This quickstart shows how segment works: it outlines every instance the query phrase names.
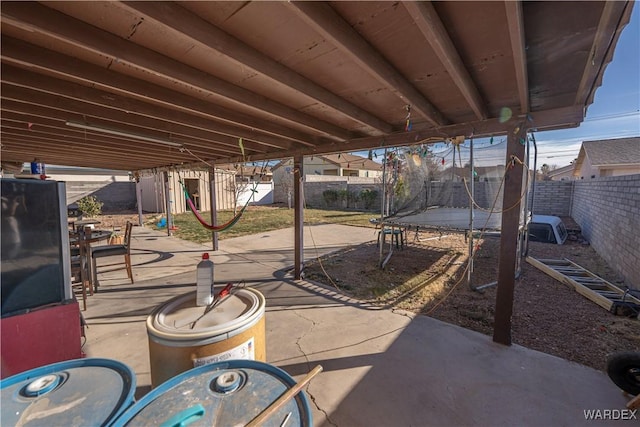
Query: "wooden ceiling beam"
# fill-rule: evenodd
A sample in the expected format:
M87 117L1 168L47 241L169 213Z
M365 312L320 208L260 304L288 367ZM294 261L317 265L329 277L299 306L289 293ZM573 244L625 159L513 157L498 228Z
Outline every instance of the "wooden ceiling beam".
M120 145L117 150L111 150L107 155L104 149L112 146L101 144L98 139L90 139L86 140L75 137L67 137L63 135L42 134L38 132L14 127L11 123L2 120L3 148L10 145L10 141L15 141L14 147L26 147L30 144L38 144L38 157L44 160L51 154L59 154L64 153L72 157L79 154L90 154L117 159L127 162L145 160L151 157L157 160L165 161L170 164L180 160L176 157L176 153L162 153L158 150L147 150L145 146L137 148L128 143L128 149Z
M280 118L330 136L347 139L353 136L349 131L243 88L222 80L210 74L158 53L47 7L36 3L15 2L3 4L1 12L3 22L68 43L85 50L102 55L145 71L165 79L171 83L179 82L194 89L231 100L240 106L248 106L273 117Z
M37 149L32 146L37 142L32 142L31 146L10 146L7 148L3 147L1 153L4 161L8 161L25 162L37 158L47 164L66 166L90 167L119 170L128 171L133 170L128 167L132 162L129 158L124 158L120 159L112 157L107 157L92 153L84 153L81 151L75 151L59 150L54 147L45 152ZM152 159L147 156L147 158L141 158L137 163L141 169L152 169L158 165ZM21 139L14 137L6 138L9 144L19 142Z
M616 28L620 26L621 19L626 15L628 20L633 6L631 2L613 1L604 2L603 9L595 36L591 47L589 58L589 62L585 67L576 95L575 105L581 105L585 106L593 100L595 90L602 82L603 69L607 61L607 57L613 55L613 49L622 29L616 32Z
M66 165L71 165L67 162L56 163L50 159L62 153L71 159L81 155L89 161L79 166L95 165L94 160L110 159L114 164L118 164L120 170L138 170L147 168L150 163L158 167L158 161L164 162L162 167L182 167L203 165L203 162L211 161L206 152L201 152L199 158L195 158L190 154L174 147L150 147L141 141L125 144L121 142L113 143L113 139L96 135L89 135L89 139L81 135L69 135L59 132L55 135L49 132L44 134L39 132L37 127L33 130L25 129L3 119L3 124L1 130L3 137L2 151L14 153L12 160L19 150L33 154L46 163ZM16 160L29 161L31 157L27 156ZM130 166L125 168L123 164Z
M30 161L35 157L45 163L51 164L70 165L70 161L76 162L79 156L88 161L84 166L90 165L95 168L95 162L102 161L108 161L115 164L120 164L119 170L133 170L142 169L154 163L154 156L141 150L137 153L117 153L105 154L104 148L80 144L73 141L58 141L40 138L30 135L22 135L2 128L4 135L2 151L3 157L9 153L23 161ZM187 162L181 161L175 157L166 161L165 165L170 166L180 165ZM60 157L64 158L60 164L56 159ZM25 157L17 157L23 153L27 153ZM135 168L130 167L135 164Z
M160 133L148 129L130 125L126 122L118 120L114 123L113 118L100 114L103 109L101 107L69 99L61 98L53 95L24 88L11 86L3 82L2 89L2 106L9 111L31 114L62 120L64 125L67 121L72 122L119 130L125 133L131 133L173 142L181 144L190 149L201 148L205 147L221 153L230 153L240 154L241 151L236 140L235 145L218 143L214 139L208 140L187 138L179 134ZM129 141L139 141L134 137L118 136L119 139ZM8 102L15 102L13 109L7 106ZM266 150L252 151L254 153L262 153ZM87 130L87 132L95 134L100 132ZM17 104L23 104L20 108ZM135 117L129 117L130 121ZM141 117L139 121L145 121ZM106 121L103 117L108 117Z
M95 89L69 82L56 80L52 78L16 68L12 66L2 65L1 81L9 85L23 88L26 94L33 90L50 95L42 99L58 98L67 105L67 110L90 116L102 117L108 120L127 125L146 127L150 129L152 133L159 129L187 138L197 138L215 141L221 145L238 148L238 136L217 132L209 127L211 122L206 119L181 112L151 105L141 101L122 97ZM296 145L291 141L262 134L263 140L259 141L248 139L245 148L260 152L266 151L267 146L283 149L291 149ZM38 104L38 98L31 98L30 102ZM12 91L13 96L20 96L18 92ZM168 139L168 134L160 136ZM53 107L53 101L47 104ZM231 131L235 129L222 129Z
M141 2L122 2L122 5L137 14L142 15L145 20L152 20L195 41L207 49L212 49L242 65L247 67L281 84L285 85L351 119L380 132L387 133L393 131L392 125L384 121L322 87L232 36L177 4L169 2Z
M523 127L534 130L545 130L578 126L584 119L583 107L576 106L562 108L529 113L516 116L503 123L499 118L495 118L472 122L429 128L416 129L408 132L400 132L380 137L366 137L304 149L256 156L248 160L253 161L279 159L291 157L298 155L308 156L344 152L350 152L389 147L409 146L419 144L440 142L457 136L474 137L484 137L506 134L517 127ZM219 159L219 163L236 163L242 160L235 157Z
M471 77L433 5L430 1L410 1L402 3L409 13L419 29L436 54L462 95L474 112L478 121L488 118L489 114L485 103L481 96L475 83Z
M37 135L43 138L50 137L53 139L59 138L74 138L78 140L92 141L104 147L125 151L132 146L139 146L147 150L155 150L160 153L166 152L169 147L141 140L135 140L120 138L106 134L92 131L87 131L66 126L64 121L59 121L50 119L46 119L26 113L20 113L8 110L3 110L2 122L8 128L27 130L30 134ZM238 155L231 151L222 151L210 146L203 145L198 148L192 147L190 151L207 151L209 155L222 156L227 156L231 153ZM167 159L169 159L176 154L172 153Z
M328 139L315 135L307 134L241 113L224 108L212 103L135 78L128 76L46 49L3 35L0 44L2 48L0 56L4 62L48 73L53 73L63 78L71 79L112 92L171 109L178 109L184 112L221 122L225 125L220 129L226 129L229 134L233 128L228 126L238 126L233 134L247 139L258 140L261 132L277 137L282 137L308 146L330 142Z
M530 103L528 87L529 87L527 70L526 43L524 29L522 6L521 1L517 0L505 0L505 7L512 53L520 104L520 109L521 113L528 113L530 110Z
M435 126L444 125L447 121L436 107L421 93L385 58L373 47L347 22L325 2L292 1L288 3L293 10L317 31L328 39L368 72L390 88L401 95L406 103L410 105L412 110L417 112Z

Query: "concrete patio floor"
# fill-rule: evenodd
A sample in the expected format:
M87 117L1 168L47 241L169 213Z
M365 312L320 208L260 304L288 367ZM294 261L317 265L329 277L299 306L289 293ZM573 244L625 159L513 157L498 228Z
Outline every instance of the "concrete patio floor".
M134 284L129 283L124 269L107 266L113 261L107 258L99 260L101 291L90 297L84 316L88 325L83 349L88 357L102 357L119 360L130 366L136 374L139 398L150 390L150 369L145 320L154 308L174 296L194 290L195 267L204 251L209 251L215 264L215 284L244 281L262 292L267 299L266 328L267 361L283 369L298 380L319 363L325 370L312 380L308 390L316 426L544 426L621 425L617 420L586 421L584 410L624 409L628 400L603 372L516 345L507 347L493 343L490 337L427 317L370 306L345 297L327 288L305 281L293 281L289 270L293 264L293 228L220 241L220 251L213 252L206 246L184 241L144 227L134 227L132 242ZM347 246L373 240L376 235L374 229L334 225L305 226L305 257L309 258Z

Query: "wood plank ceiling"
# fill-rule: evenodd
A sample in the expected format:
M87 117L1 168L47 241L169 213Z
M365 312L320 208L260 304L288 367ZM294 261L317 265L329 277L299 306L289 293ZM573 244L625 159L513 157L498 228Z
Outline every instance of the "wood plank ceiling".
M132 170L175 168L204 160L222 163L367 149L419 143L459 136L503 134L523 123L538 129L575 126L581 122L612 56L619 34L629 20L633 2L461 2L81 2L1 2L1 162L25 162L36 158L49 164ZM86 125L111 131L86 129Z

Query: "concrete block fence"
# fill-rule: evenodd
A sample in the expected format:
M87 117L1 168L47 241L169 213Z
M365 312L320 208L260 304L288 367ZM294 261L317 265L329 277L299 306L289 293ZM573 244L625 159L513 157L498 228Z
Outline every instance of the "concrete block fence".
M571 215L581 227L583 236L587 239L595 250L608 264L614 270L619 273L625 284L631 288L640 290L640 175L627 175L629 176L610 177L576 181L573 182L573 191Z
M560 216L571 216L581 227L583 236L587 239L595 250L618 274L626 286L640 290L640 175L627 175L629 176L608 177L576 181L536 181L533 213ZM305 182L304 189L307 205L319 208L327 207L322 195L323 191L330 189L360 192L364 187L378 191L378 198L374 203L373 211L379 211L381 193L379 184L371 183L355 183L345 177L324 177L312 182ZM468 207L468 199L462 183L431 183L431 187L423 196L415 197L410 208L419 209L428 202L429 205L440 204L451 206ZM489 206L493 199L493 183L482 183L476 183L475 199L481 204ZM276 198L276 202L286 203L286 196L282 195ZM360 205L344 206L344 207L362 209ZM448 185L453 188L443 188Z

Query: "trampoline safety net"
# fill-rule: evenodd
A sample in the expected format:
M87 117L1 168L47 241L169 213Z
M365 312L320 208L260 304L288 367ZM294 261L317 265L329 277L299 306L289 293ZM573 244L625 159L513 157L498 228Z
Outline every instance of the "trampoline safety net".
M473 229L492 230L500 231L505 169L505 162L507 143L505 138L478 142L467 140L459 144L449 143L441 143L400 148L387 153L386 161L387 189L388 198L385 208L386 222L418 227L457 230L468 230L473 214ZM527 174L523 173L523 192L527 187ZM471 204L471 194L475 203Z

